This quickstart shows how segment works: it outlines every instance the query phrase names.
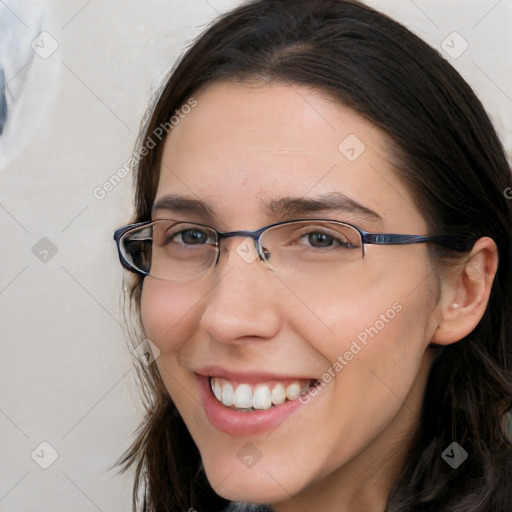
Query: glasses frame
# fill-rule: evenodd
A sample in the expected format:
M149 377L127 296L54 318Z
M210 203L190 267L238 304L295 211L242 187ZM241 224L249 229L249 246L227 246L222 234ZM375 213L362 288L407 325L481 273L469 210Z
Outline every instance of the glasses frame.
M121 241L123 236L129 232L138 228L147 227L160 221L169 221L186 224L190 224L209 229L216 233L217 237L216 243L219 248L221 240L236 237L250 238L255 241L257 251L260 261L266 261L264 250L260 242L261 236L269 229L288 224L303 222L330 222L351 227L358 231L361 237L362 245L362 258L365 259L365 245L406 245L420 243L434 243L459 252L468 252L474 243L474 238L466 235L445 234L421 235L369 232L351 223L331 219L319 218L300 218L270 224L256 230L244 230L221 232L210 226L200 223L170 219L149 220L124 226L115 231L113 237L117 245L120 261L124 268L130 271L143 276L149 276L150 274L139 269L128 262L123 254ZM211 269L217 265L221 251L218 249L217 258Z

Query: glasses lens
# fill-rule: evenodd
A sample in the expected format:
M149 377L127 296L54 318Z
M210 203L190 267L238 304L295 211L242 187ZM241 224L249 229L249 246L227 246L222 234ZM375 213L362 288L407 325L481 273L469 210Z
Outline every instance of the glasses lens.
M276 271L285 275L297 273L303 277L318 273L325 274L328 270L341 269L340 265L363 260L363 247L361 235L358 230L347 224L334 221L313 221L298 221L280 225L269 229L262 234L260 241L264 254L269 263Z
M152 230L150 226L146 226L141 228L136 228L129 231L122 236L120 245L123 256L130 266L143 273L148 275L151 264L151 248L152 240L151 236Z
M197 277L213 266L217 258L217 235L215 231L202 225L165 220L158 220L147 226L135 229L126 234L123 241L124 254L127 261L137 269L148 275L167 280L183 281Z

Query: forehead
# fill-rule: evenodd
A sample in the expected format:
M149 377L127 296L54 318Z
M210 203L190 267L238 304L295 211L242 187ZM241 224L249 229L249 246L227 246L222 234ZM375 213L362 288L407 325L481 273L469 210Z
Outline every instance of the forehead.
M335 192L339 192L379 213L384 220L391 215L393 210L411 210L413 201L394 173L387 150L387 138L379 129L355 112L318 91L296 85L277 84L218 82L207 87L194 96L198 105L181 118L165 142L156 201L167 194L179 195L204 201L226 215L243 216L256 215L262 204L285 197L310 198Z

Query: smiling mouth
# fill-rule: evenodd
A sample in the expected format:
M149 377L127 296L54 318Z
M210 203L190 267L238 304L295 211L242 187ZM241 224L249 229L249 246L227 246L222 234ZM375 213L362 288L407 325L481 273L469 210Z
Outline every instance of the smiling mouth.
M254 384L241 383L234 382L224 378L216 377L209 377L209 387L217 401L229 409L249 413L258 410L266 410L280 405L288 401L294 401L307 392L317 381L313 380L295 380L265 382Z

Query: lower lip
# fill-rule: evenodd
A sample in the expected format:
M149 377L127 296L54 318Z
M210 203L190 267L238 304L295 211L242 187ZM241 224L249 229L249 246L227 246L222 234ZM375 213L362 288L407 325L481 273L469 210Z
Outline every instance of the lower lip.
M220 403L214 396L210 388L209 378L207 377L198 375L200 386L202 400L205 413L209 420L215 427L229 435L236 436L242 436L263 434L272 432L292 414L304 405L298 399L290 401L286 401L282 404L271 407L265 410L257 410L253 412L242 412L230 409Z

